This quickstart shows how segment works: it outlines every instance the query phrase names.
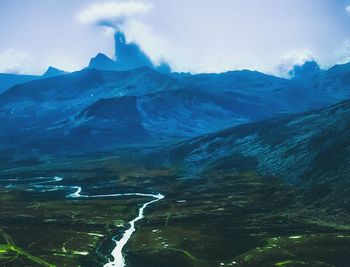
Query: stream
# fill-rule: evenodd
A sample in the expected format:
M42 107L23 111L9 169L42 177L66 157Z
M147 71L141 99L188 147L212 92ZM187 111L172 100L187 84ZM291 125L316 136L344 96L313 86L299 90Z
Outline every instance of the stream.
M111 239L114 241L115 245L111 253L113 260L105 264L104 267L124 267L126 266L124 257L122 251L134 232L136 231L135 224L137 222L144 218L144 210L150 205L164 198L165 197L161 194L128 193L111 194L93 195L87 195L81 194L82 190L82 186L73 186L51 185L53 183L62 182L63 178L55 176L56 177L40 177L25 179L4 179L3 182L11 182L5 187L10 188L18 187L15 184L22 182L30 182L26 186L31 186L37 190L42 192L49 191L56 189L70 188L76 190L73 193L66 195L66 198L100 198L111 197L134 196L139 196L152 198L153 199L143 204L139 209L138 214L134 219L129 222L130 227L123 233L122 238L118 240L114 237Z
M113 260L103 266L106 267L124 267L126 266L124 257L122 251L124 247L133 234L136 230L135 227L135 223L143 218L144 218L144 211L146 207L164 198L163 194L156 194L158 195L153 194L133 193L116 194L96 195L81 195L82 188L79 186L73 187L77 190L73 193L66 196L69 198L96 198L109 197L132 196L137 196L150 197L154 199L143 204L140 208L138 214L134 219L129 222L130 227L126 230L120 240L112 239L115 243L115 246L111 253Z

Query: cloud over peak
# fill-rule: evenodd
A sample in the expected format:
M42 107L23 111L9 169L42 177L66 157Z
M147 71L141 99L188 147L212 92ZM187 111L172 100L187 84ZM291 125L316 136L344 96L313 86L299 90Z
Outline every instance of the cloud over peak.
M308 62L315 61L315 57L314 57L312 52L308 50L305 50L301 51L292 51L281 57L280 58L278 65L270 72L281 77L288 78L290 77L291 71L296 66L301 66L306 62Z
M94 4L80 11L76 16L76 17L81 24L85 24L101 26L101 28L106 36L118 36L122 35L124 39L123 42L119 42L116 38L116 51L115 58L119 61L126 62L125 55L128 54L129 59L134 65L158 67L166 62L164 45L161 39L153 33L152 29L143 22L141 16L149 12L153 7L152 5L144 2L136 1L131 1L119 2L114 1L108 2Z
M131 1L129 2L110 2L94 4L81 11L77 16L78 21L83 24L110 24L110 26L114 26L111 22L121 23L124 19L137 15L144 14L148 12L152 9L152 5L140 2Z

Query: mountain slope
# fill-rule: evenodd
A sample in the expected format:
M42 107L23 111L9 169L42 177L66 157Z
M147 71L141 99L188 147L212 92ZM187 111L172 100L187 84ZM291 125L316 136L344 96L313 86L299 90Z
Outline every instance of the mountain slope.
M320 104L322 106L336 103L346 99L350 98L350 63L340 65L336 65L329 69L325 71L314 71L306 75L297 76L294 81L307 89ZM305 65L303 68L307 68Z
M254 172L264 176L274 176L289 184L301 188L300 207L309 207L307 212L318 213L317 217L329 218L329 220L350 220L349 216L343 214L349 211L350 197L350 181L349 177L350 167L348 163L350 159L350 101L346 101L328 108L283 119L279 119L239 126L184 142L170 149L167 163L176 164L183 170L186 177L190 176L194 177L201 176L205 173L239 173ZM332 209L337 209L337 217L332 218Z
M323 107L334 104L340 101L350 98L350 86L346 80L346 76L348 76L350 72L339 73L331 76L329 72L320 72L315 75L307 75L302 78L289 80L276 77L253 71L244 70L242 71L234 71L217 74L202 74L190 76L185 76L181 79L187 84L196 88L206 88L211 91L218 92L233 92L241 96L261 98L268 107L272 107L279 113L289 114Z
M28 75L24 75L8 74L2 73L4 74L0 74L0 94L11 87L18 84L23 83L40 78L40 76Z
M64 132L62 135L57 136L57 141L68 147L73 151L79 151L80 154L85 151L102 150L110 150L118 145L124 145L130 143L145 142L148 138L148 133L142 124L142 117L136 106L136 96L124 97L108 99L102 99L91 105L86 108L72 119L62 124L60 129L55 128Z
M123 72L113 72L93 70L87 70L40 80L27 83L15 86L0 95L0 122L3 126L0 131L1 141L0 147L12 147L24 145L37 149L38 144L51 143L58 139L67 139L66 134L74 130L81 120L77 115L81 113L88 107L104 98L117 98L126 95L131 96L154 92L168 88L176 89L178 85L174 79L147 68L140 68L140 69ZM110 127L111 123L108 119L104 119L102 124L90 125L97 131ZM120 136L128 128L123 129L117 128ZM126 109L127 117L134 111ZM109 148L112 149L118 144L111 143ZM65 122L77 120L77 122L68 124ZM113 140L102 139L107 143Z

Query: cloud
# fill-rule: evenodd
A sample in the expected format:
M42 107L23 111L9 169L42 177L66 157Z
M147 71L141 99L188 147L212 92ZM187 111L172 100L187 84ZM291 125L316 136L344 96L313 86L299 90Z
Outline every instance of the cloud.
M170 63L169 55L171 55L170 51L173 51L169 46L166 40L156 35L150 27L134 19L130 19L124 24L123 28L125 31L128 42L136 43L137 44L141 44L142 48L142 51L146 53L149 57L151 61L157 65L163 62L167 62Z
M78 70L84 67L84 65L78 63L73 59L69 57L62 55L53 53L49 55L42 58L35 57L26 51L18 50L12 48L0 52L0 73L24 74L28 74L41 75L47 70L48 66L52 66L69 71L73 71Z
M347 13L349 13L350 15L350 5L348 5L345 9Z
M33 70L33 60L31 56L26 52L13 49L9 49L2 52L0 52L0 72L3 73L25 74L31 73Z
M337 53L336 55L337 61L336 63L339 64L344 64L349 62L350 60L350 39L346 39L341 48Z
M146 54L150 61L156 65L162 64L165 60L165 55L168 50L163 40L156 35L149 26L141 22L137 16L148 13L153 7L151 4L140 2L131 1L127 2L110 2L94 4L86 8L76 15L79 22L83 24L89 24L101 26L104 35L110 37L117 33L116 32L121 31L125 34L127 43L130 44L132 43L137 45L141 52Z
M108 2L104 3L94 4L85 9L80 12L77 16L78 21L83 24L97 24L101 25L114 27L119 26L118 24L122 23L125 19L134 16L147 13L152 9L152 6L149 4L138 2L131 1L129 2Z

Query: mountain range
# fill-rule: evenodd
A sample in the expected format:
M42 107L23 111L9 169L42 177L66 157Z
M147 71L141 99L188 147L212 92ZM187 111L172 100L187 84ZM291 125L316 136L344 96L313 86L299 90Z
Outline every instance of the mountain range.
M0 79L0 179L3 184L2 200L5 208L1 220L7 231L18 240L26 240L21 245L40 255L57 255L70 266L76 266L78 259L81 266L103 266L109 259L102 257L114 243L115 233L120 234L125 227L123 222L115 221L115 215L127 211L127 217L136 210L135 203L125 196L133 192L161 193L167 196L154 207L147 210L147 220L143 220L125 250L127 263L133 266L246 266L250 267L291 266L348 266L350 187L349 177L350 145L350 63L323 70L314 60L292 68L289 80L255 71L246 70L199 74L173 73L167 63L154 64L136 44L127 42L123 33L116 33L116 60L100 53L90 60L89 66L71 74L50 66L42 76L1 74ZM39 224L39 232L58 245L43 253L47 242L31 229ZM115 205L117 199L109 200L106 196L113 196L117 192L127 193L122 200L129 206ZM68 249L67 240L78 240L79 250ZM65 196L79 195L85 198L69 200ZM88 247L86 252L80 252L82 244ZM98 196L99 200L88 199L88 195ZM84 238L94 238L92 243L86 242ZM17 249L13 259L18 262L18 253ZM97 237L110 236L114 237L103 240ZM13 250L14 246L9 243L5 247ZM57 230L52 238L53 225ZM96 234L97 229L104 229L100 234ZM113 213L110 219L107 212Z
M22 75L14 74L0 73L0 93L1 93L14 86L18 84L25 83L34 80L36 80L44 78L53 77L59 75L66 74L66 72L50 66L44 74L40 76L36 75Z
M285 79L255 71L245 70L203 74L173 73L166 62L156 66L136 43L126 41L124 33L118 32L115 36L116 61L100 53L91 59L88 67L70 74L50 66L42 76L1 74L0 79L0 149L19 153L74 154L113 150L121 146L166 143L173 143L220 131L231 127L259 122L324 108L350 98L350 64L337 65L327 70L322 70L315 61L307 61L301 66L296 66L290 71L291 79Z
M253 71L234 71L218 74L168 74L159 72L149 66L123 71L115 71L89 68L73 73L66 73L50 67L44 76L29 76L32 80L12 86L0 95L0 121L3 126L0 132L0 149L22 148L26 151L41 151L45 153L67 152L74 153L111 150L122 145L152 143L182 140L221 130L230 127L289 115L329 106L350 97L349 88L349 64L335 66L326 72L314 66L314 72L303 75L299 73L292 79L284 79ZM18 82L28 76L20 76ZM307 62L304 67L315 64Z
M161 73L150 67L145 67L124 71L110 71L89 68L81 71L66 74L51 67L43 77L30 76L34 80L15 85L0 95L0 121L3 126L0 132L1 138L0 149L19 147L35 151L40 150L49 153L57 151L57 146L63 151L78 152L86 152L112 149L121 145L185 139L221 130L229 127L302 112L327 106L349 98L348 64L333 67L327 71L320 71L306 75L298 75L289 80L276 77L253 71L233 71L219 74L175 75Z

